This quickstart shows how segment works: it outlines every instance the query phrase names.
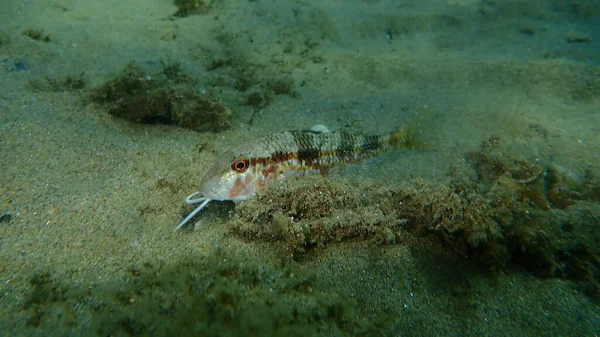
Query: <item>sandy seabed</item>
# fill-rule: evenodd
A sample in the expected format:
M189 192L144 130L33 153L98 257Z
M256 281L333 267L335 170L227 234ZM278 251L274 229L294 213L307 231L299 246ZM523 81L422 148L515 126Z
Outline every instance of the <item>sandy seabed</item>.
M0 331L7 336L123 336L144 335L255 336L591 336L600 335L600 311L598 307L600 216L598 181L600 174L600 6L594 1L340 1L166 1L5 1L0 4L0 223ZM316 124L356 134L380 134L408 124L425 147L408 151L393 151L358 164L334 170L329 177L284 186L268 195L282 199L272 202L265 196L241 205L214 202L183 231L172 230L191 209L182 204L221 152L254 138L281 131L307 129ZM111 114L131 97L145 109L154 107L157 89L176 97L205 97L228 108L227 125L216 129L135 123ZM134 96L118 96L112 101L94 99L113 78L122 79L132 61L139 76L129 76ZM495 212L473 214L475 201ZM449 202L456 207L445 213L431 206ZM419 214L405 213L407 199ZM508 213L497 211L504 204Z

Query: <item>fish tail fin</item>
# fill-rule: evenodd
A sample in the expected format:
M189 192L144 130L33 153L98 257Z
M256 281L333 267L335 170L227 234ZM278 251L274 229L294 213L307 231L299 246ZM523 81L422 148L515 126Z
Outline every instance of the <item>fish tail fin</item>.
M425 143L419 140L415 135L415 125L410 125L407 127L399 127L388 136L387 142L391 147L400 149L401 148L405 149L424 148L428 147Z

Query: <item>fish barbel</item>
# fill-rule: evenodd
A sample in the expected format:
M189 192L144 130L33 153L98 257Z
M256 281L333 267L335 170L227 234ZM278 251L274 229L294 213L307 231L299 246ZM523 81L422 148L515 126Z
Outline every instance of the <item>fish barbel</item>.
M262 191L268 186L278 181L291 177L312 174L327 174L329 168L337 164L355 162L394 148L412 148L416 144L410 132L403 129L398 129L392 133L385 135L364 136L340 132L295 131L282 132L248 142L224 153L201 180L199 190L185 199L187 204L201 204L176 227L175 231L182 227L212 200L244 200Z

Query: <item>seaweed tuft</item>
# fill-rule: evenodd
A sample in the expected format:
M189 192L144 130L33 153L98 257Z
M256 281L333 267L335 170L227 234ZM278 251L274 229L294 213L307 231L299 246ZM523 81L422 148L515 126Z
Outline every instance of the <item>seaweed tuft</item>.
M31 29L27 29L22 32L22 35L27 36L33 40L37 41L46 42L50 42L51 40L49 36L42 31L44 30L39 29L35 29L29 28Z
M53 78L49 77L39 80L31 80L28 82L27 87L30 91L37 92L53 92L76 91L83 89L87 86L87 82L85 78L85 72L81 72L75 75L70 75Z
M204 14L208 13L213 5L213 0L175 0L174 3L177 7L177 9L173 15L175 17L186 17L190 15Z
M312 176L296 181L284 182L270 189L256 198L236 206L235 226L233 231L251 240L282 241L287 254L299 259L309 250L318 247L322 248L333 242L341 242L355 239L370 240L378 244L387 244L395 242L397 238L397 226L403 222L395 217L392 204L383 196L375 196L371 199L378 203L368 201L346 183L335 182L318 176Z
M322 285L314 274L303 270L292 262L284 266L259 263L253 260L221 252L208 256L189 256L172 264L146 263L125 268L123 273L105 283L89 284L70 284L53 280L48 273L41 272L32 278L30 295L19 315L28 317L29 325L25 327L14 323L26 335L31 335L33 329L43 329L59 335L67 335L76 331L78 335L119 336L134 336L143 335L162 336L185 335L214 336L308 336L363 335L375 332L375 327L365 319L361 312L358 302L338 289Z
M134 63L130 63L121 74L92 91L89 99L104 106L110 115L136 123L174 125L198 131L208 131L217 132L228 128L231 111L218 99L197 93L195 81L188 76L182 73L180 64L176 62L170 63L162 62L164 68L161 73L150 75L143 71Z

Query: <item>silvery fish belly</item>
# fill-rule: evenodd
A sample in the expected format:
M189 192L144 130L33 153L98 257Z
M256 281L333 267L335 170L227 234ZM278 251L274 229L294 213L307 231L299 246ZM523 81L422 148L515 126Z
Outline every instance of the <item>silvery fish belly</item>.
M393 148L410 148L415 145L409 133L401 128L390 134L378 136L365 136L339 132L293 131L278 133L251 141L224 153L206 174L200 183L199 190L186 199L187 204L203 203L180 223L176 230L188 221L212 200L244 200L262 191L268 186L280 180L295 176L301 176L309 174L326 174L329 168L340 163L355 162ZM200 198L191 199L199 194Z

